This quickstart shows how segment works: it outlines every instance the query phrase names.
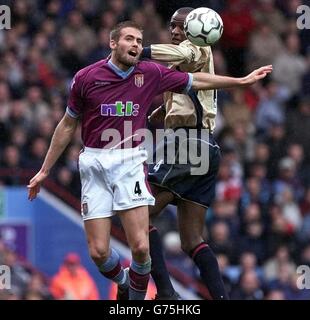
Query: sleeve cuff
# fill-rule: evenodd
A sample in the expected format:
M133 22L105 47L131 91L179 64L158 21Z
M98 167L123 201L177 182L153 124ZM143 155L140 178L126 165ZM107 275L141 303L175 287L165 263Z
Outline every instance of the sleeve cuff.
M187 85L183 93L186 93L187 94L190 90L192 86L193 80L193 75L192 73L188 73L189 78L188 81Z
M67 106L66 111L66 112L70 117L74 118L78 118L80 116L72 110L69 106Z
M141 56L142 59L145 58L151 59L151 48L149 45L148 47L144 47L142 51Z

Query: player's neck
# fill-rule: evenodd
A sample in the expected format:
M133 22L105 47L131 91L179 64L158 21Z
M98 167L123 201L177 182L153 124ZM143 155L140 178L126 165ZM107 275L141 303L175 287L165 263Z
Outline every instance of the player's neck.
M110 59L114 66L115 66L121 70L126 72L126 71L130 70L128 69L132 67L130 66L128 66L120 62L112 55L111 58L112 59Z

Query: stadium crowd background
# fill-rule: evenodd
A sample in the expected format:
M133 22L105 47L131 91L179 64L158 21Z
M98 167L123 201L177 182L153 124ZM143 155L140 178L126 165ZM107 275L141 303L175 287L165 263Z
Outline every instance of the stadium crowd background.
M126 1L122 0L77 0L21 1L1 1L12 6L12 30L0 30L0 184L11 186L23 183L21 177L24 170L39 170L55 127L65 111L67 95L72 77L77 70L109 55L109 31L116 23L125 19L131 19L139 23L144 29L144 45L155 43L169 43L168 21L171 13L180 6L208 6L218 11L224 20L224 33L219 43L213 50L216 73L237 76L243 75L254 68L266 64L273 64L274 72L265 82L256 84L250 88L219 91L216 137L222 149L222 159L216 187L216 200L209 210L206 222L206 239L217 255L227 288L232 299L310 299L310 290L298 290L296 286L296 267L302 264L310 266L310 43L309 30L298 30L296 26L296 7L308 1L292 0L272 0L182 1L172 2L145 0ZM47 280L15 257L15 253L4 247L0 240L0 264L12 265L16 275L14 284L20 289L0 298L7 299L40 299L53 298ZM179 250L179 242L175 231L177 226L173 207L168 207L167 212L156 221L166 246L167 260L198 279L197 271L186 256ZM50 177L78 199L80 190L79 176L76 162L81 146L79 131ZM154 108L160 104L160 97L154 104Z

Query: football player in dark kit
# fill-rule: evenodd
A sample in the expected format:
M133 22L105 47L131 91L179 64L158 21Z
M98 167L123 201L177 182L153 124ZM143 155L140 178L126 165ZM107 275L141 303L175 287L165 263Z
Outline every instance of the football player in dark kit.
M152 192L156 199L155 206L149 208L151 218L159 214L165 206L171 203L176 205L181 244L183 251L190 256L199 269L202 281L209 291L210 299L228 299L220 273L217 260L211 249L203 238L203 233L207 208L211 205L215 192L215 185L220 159L220 148L212 136L215 126L215 119L217 111L216 90L191 90L186 94L180 94L169 92L164 94L164 105L154 111L150 117L150 121L159 120L164 121L165 129L179 130L181 128L188 132L195 127L197 133L196 138L186 137L189 145L195 144L202 154L209 154L209 166L208 171L198 175L193 175L191 170L194 166L189 160L187 164L168 164L160 158L157 165L150 166L148 180L152 187ZM214 68L211 47L198 47L187 40L183 28L185 18L194 8L185 7L177 10L173 15L170 22L171 39L172 45L158 44L145 48L143 54L152 59L169 63L169 68L190 72L197 72L201 71L214 74ZM152 276L157 287L157 299L167 300L180 298L173 287L169 277L162 252L161 242L156 227L150 226L150 250L152 261ZM166 152L161 149L169 146L174 137L170 137L165 143L158 146L157 151ZM202 131L209 131L205 136ZM203 151L208 147L208 152ZM173 143L177 143L177 138Z

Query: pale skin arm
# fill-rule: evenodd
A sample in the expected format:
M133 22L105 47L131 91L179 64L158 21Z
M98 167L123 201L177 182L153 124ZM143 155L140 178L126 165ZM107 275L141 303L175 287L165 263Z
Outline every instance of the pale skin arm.
M65 149L72 139L78 124L78 120L69 116L70 115L66 114L64 116L57 126L53 135L50 146L42 166L40 170L30 181L28 187L28 199L32 201L37 195L40 191L40 187L42 182L49 174L50 170L61 155Z
M223 76L215 75L207 73L198 72L193 74L193 79L192 88L195 90L204 90L221 89L237 87L242 87L251 85L260 80L266 77L266 75L272 72L272 65L268 65L255 70L246 76L244 77L238 78Z

